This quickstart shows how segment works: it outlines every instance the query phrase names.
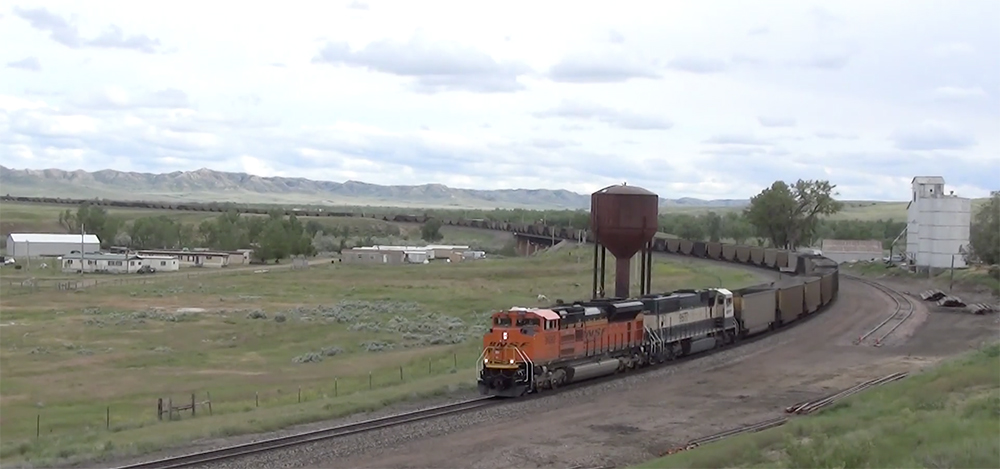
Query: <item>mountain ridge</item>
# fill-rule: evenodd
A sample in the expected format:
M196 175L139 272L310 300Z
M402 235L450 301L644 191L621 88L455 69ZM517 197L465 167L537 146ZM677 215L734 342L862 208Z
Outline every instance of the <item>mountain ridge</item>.
M392 205L433 206L462 208L589 209L590 195L559 189L509 189L487 190L456 188L437 183L414 185L381 185L353 180L341 182L315 180L298 177L267 177L235 172L226 172L203 168L191 171L177 171L166 173L146 173L108 169L94 171L57 169L15 169L0 165L0 191L10 195L89 198L96 197L132 200L160 197L169 200L235 202L267 202L269 198L277 202L322 205ZM723 199L707 200L687 197L668 199L661 197L660 207L742 207L750 201L744 199Z

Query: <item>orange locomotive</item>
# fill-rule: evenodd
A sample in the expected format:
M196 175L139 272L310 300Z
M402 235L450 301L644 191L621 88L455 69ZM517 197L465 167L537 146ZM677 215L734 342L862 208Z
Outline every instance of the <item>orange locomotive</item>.
M550 308L514 308L496 313L492 316L492 327L484 337L484 349L480 357L479 389L482 394L516 397L539 389L553 389L565 383L613 373L621 367L633 367L643 361L643 303L638 300L596 300L589 302L557 306Z

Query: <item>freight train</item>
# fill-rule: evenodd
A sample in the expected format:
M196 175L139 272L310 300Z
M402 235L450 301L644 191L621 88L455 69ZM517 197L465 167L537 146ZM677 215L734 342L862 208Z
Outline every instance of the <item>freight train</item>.
M743 339L788 325L825 307L836 298L839 288L839 272L837 263L822 256L761 247L675 239L655 238L658 197L645 189L622 185L605 188L591 195L591 229L583 233L533 226L522 227L530 234L571 239L585 239L595 244L592 299L538 308L517 307L493 313L478 362L478 389L482 395L512 397L553 389L576 382L637 369L737 343ZM656 293L650 292L652 252L662 252L748 264L782 272L781 280L732 291L723 287ZM608 250L616 257L615 297L604 298L605 258ZM629 265L636 252L641 252L640 295L630 296Z
M786 326L827 306L836 298L839 289L838 264L825 257L782 250L681 240L657 240L652 250L746 264L782 271L784 279L731 291L722 287L648 294L633 298L601 298L540 308L512 308L492 314L492 326L485 335L478 368L478 387L481 394L511 397L553 389L572 383L649 366L737 343L741 340Z

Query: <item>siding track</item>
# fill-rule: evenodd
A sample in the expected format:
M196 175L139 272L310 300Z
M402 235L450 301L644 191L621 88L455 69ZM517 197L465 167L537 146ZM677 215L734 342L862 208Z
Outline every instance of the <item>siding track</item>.
M895 304L894 310L886 318L873 328L862 335L854 342L855 345L870 344L876 347L880 347L885 339L889 336L913 315L915 308L914 303L904 294L874 281L843 273L839 274L844 277L861 282L885 293Z

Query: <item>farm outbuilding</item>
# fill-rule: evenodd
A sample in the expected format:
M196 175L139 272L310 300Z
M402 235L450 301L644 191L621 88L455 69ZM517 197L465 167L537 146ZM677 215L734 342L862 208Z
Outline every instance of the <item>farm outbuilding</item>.
M75 251L91 252L100 251L100 240L96 234L63 234L41 233L10 233L7 238L6 251L9 257L19 258L38 257L55 257L64 256Z
M823 241L821 249L822 255L830 259L839 263L858 261L863 261L880 260L883 256L883 249L882 242L878 240L842 240L828 239Z

